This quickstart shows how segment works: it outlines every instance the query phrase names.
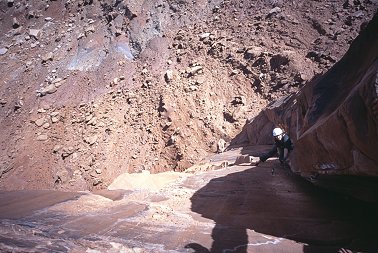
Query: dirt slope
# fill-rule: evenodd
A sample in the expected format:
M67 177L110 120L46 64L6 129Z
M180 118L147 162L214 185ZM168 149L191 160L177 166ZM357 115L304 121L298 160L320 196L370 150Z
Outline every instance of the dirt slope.
M326 71L343 55L363 24L370 20L377 8L377 1L195 1L88 1L41 1L9 1L0 2L0 68L2 75L0 90L0 188L5 189L51 189L80 190L106 187L117 176L124 172L159 171L181 171L202 160L210 152L214 152L219 139L231 140L240 131L246 120L255 116L269 102L283 95L294 93L316 74Z

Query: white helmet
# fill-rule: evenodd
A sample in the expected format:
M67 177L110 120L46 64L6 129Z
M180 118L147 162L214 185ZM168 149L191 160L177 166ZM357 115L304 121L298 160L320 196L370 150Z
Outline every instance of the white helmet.
M283 132L284 131L280 128L274 128L273 131L273 137L275 137L281 135Z

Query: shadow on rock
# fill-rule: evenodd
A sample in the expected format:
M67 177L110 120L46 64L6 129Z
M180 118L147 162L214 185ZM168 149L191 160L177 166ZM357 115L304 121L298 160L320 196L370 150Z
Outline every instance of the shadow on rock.
M194 242L185 246L199 252L247 252L248 248L256 245L256 241L248 241L250 232L256 232L281 238L289 239L306 244L303 249L304 252L314 252L318 250L329 252L343 248L352 250L367 251L376 250L378 244L373 240L378 220L375 214L378 208L372 205L317 188L287 170L276 167L276 173L273 177L270 172L274 166L278 166L276 161L268 161L258 167L230 174L226 176L213 179L204 187L198 190L191 198L192 205L191 209L206 218L214 220L216 224L212 232L213 243L210 250Z

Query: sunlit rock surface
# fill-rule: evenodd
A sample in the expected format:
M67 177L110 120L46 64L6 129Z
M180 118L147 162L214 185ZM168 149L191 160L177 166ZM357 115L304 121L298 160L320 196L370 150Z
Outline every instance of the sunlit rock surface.
M268 147L254 147L234 148L209 158L208 164L228 163L228 166L213 166L212 170L187 173L169 173L153 174L145 173L120 175L108 189L94 192L66 192L33 190L25 191L0 192L0 252L6 252L195 252L350 252L376 252L378 248L375 229L378 223L376 215L377 207L319 189L288 170L281 167L276 159L271 159L257 167L245 163L238 165L231 165L242 155L256 156ZM273 168L275 173L271 174Z

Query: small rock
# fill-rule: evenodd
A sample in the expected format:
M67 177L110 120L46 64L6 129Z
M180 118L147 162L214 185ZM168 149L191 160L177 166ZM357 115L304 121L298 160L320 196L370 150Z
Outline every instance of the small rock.
M171 70L167 70L165 74L165 78L166 82L169 82L173 80L173 71Z
M59 117L54 116L52 117L51 118L52 123L57 123L59 121Z
M77 37L78 40L86 36L85 35L84 33L80 33Z
M84 141L90 145L93 145L95 142L96 144L96 142L98 138L95 134L94 136L85 137L84 140Z
M63 169L59 170L61 171L58 171L54 177L54 180L56 184L60 183L64 183L68 181L69 177L69 175L68 171L67 171Z
M8 49L4 48L0 48L0 55L3 55L7 53Z
M15 104L14 109L17 110L21 108L24 104L22 99L18 99Z
M46 109L44 108L40 108L36 111L39 113L45 113L46 111Z
M64 84L66 80L65 80L61 78L59 78L55 79L52 83L56 86L54 87L58 88L63 84Z
M20 24L16 17L13 18L13 23L12 27L15 29L21 26L20 25Z
M115 32L116 37L117 37L123 34L123 33L122 29L118 28L117 28Z
M210 33L201 33L203 34L199 35L200 39L202 40L209 37L210 35Z
M57 153L62 147L61 145L55 145L53 149L53 153Z
M23 33L23 29L21 25L20 27L19 27L15 29L14 30L14 36L19 35L21 35ZM24 43L23 39L21 38L17 38L16 41L17 39L17 44L20 44ZM27 40L28 40L29 37L29 39L31 38L27 35L25 35L24 39Z
M28 12L27 18L30 19L36 17L36 15L35 11L32 10Z
M77 159L79 155L77 152L73 152L75 153L72 153L72 159Z
M53 59L53 55L54 57L53 52L50 52L46 54L42 57L42 63L44 63L48 61L52 61Z
M38 39L40 34L41 30L37 29L31 29L30 28L29 33L30 36L36 38L34 39Z
M143 75L149 74L148 73L148 69L144 68L143 68L141 72Z
M195 81L195 82L197 85L201 85L201 84L205 83L206 79L207 78L203 76L199 76Z
M247 59L253 59L260 56L263 52L263 48L259 47L255 47L248 49L244 54L244 58Z
M38 141L46 141L48 138L49 137L45 134L40 134L42 135L38 135L37 138Z
M91 125L94 126L97 124L97 117L93 117L92 119L87 122L87 125Z
M71 147L65 148L63 148L62 153L61 155L63 159L71 155L75 152L75 149L74 148L70 146Z
M260 158L258 157L250 156L249 159L250 157L250 161L251 165L256 165L257 166L260 162Z
M88 123L91 119L92 121L93 115L94 114L88 114L90 115L86 116L85 121L86 122Z
M234 99L231 103L234 105L246 105L246 98L243 96L238 96L234 97Z
M95 178L93 182L93 186L96 186L102 183L102 180L99 178Z
M91 33L95 32L95 27L93 25L89 25L91 26L86 27L84 33L85 31L85 35L89 34L87 33Z
M359 18L364 16L364 11L362 10L358 10L360 11L357 11L354 13L353 14L354 17Z
M40 118L38 119L34 122L38 127L40 127L45 123L45 119L44 118Z
M231 75L236 75L240 72L236 69L233 69L231 72Z
M189 74L194 75L204 69L203 68L202 66L195 66L189 69Z
M82 175L82 171L78 169L79 170L75 170L73 173L74 178L75 177L80 176Z
M194 85L190 85L192 86L189 86L189 90L192 91L197 91L198 89L198 87Z
M121 77L117 77L112 80L110 84L111 87L120 84L118 83L126 78L123 76L119 76Z
M42 90L37 91L37 96L41 96L41 97L46 95L49 94L55 93L57 90L57 89L54 84L51 84L46 87L41 89Z
M217 145L217 153L223 153L225 151L226 147L226 142L225 140L221 138L218 142Z
M117 77L113 79L112 83L113 85L117 85L119 83L120 79Z
M34 48L38 46L39 44L38 40L37 42L33 43L31 43L31 48Z
M269 17L273 16L273 15L281 12L281 8L280 7L276 7L272 9L271 9L268 14L267 16Z

